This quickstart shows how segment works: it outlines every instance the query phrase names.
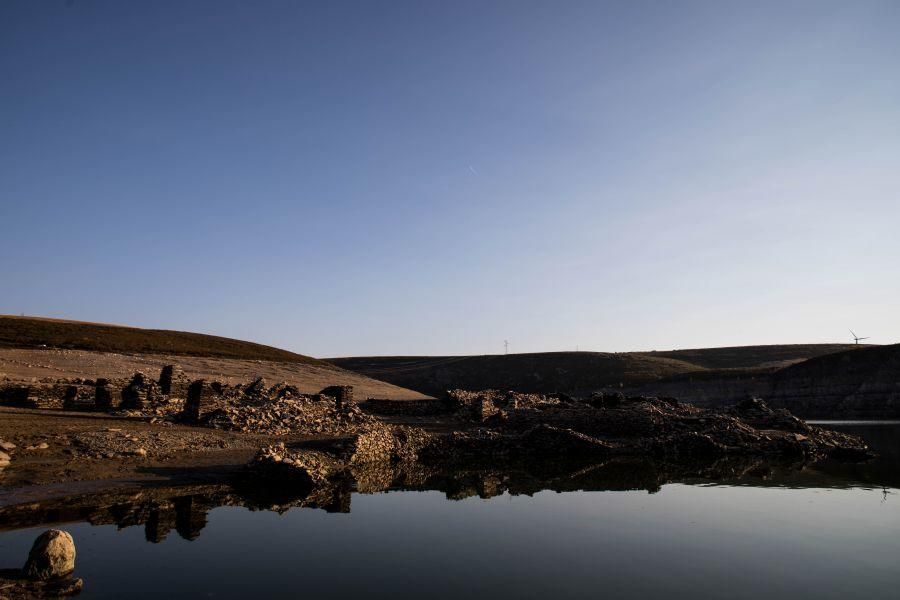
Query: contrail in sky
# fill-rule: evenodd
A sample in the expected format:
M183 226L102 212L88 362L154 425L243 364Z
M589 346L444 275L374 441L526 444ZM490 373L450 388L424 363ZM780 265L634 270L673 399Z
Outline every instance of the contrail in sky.
M477 170L471 165L468 165L469 170L474 174L474 175L479 176L479 174Z

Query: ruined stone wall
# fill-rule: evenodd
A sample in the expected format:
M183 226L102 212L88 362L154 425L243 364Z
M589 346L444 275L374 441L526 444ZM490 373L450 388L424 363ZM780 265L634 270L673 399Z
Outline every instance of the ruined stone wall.
M88 411L96 409L95 400L95 385L71 385L66 388L63 401L63 408L66 410L86 410Z
M346 410L353 402L353 386L329 386L320 391L319 394L323 396L329 396L335 399L335 409L340 412Z
M160 393L171 398L186 399L189 387L191 382L179 365L167 365L162 368L160 375L159 382Z
M191 383L188 389L187 396L182 414L184 420L189 423L196 424L211 413L221 407L223 400L221 393L221 387L210 381L201 379Z

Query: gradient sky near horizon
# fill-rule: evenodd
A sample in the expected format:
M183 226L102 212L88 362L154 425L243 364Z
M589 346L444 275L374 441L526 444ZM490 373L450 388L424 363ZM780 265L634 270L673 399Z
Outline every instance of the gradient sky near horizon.
M266 343L317 356L381 354L473 354L511 352L563 350L638 350L774 343L849 341L848 327L878 343L900 342L900 1L709 2L388 2L4 0L0 4L0 311L212 333Z

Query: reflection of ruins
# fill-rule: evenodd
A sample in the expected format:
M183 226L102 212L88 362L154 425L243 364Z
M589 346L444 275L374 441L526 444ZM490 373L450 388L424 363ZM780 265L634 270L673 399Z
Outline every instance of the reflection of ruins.
M144 526L146 541L158 543L166 539L173 530L183 539L190 541L198 538L207 524L207 513L216 508L226 506L244 507L253 510L269 510L282 513L293 507L319 508L331 512L350 512L350 489L329 488L325 490L314 490L302 497L287 498L279 494L263 490L243 491L240 485L220 484L214 485L151 488L135 493L115 493L88 495L40 503L30 503L0 508L0 530L84 521L94 525L115 525L119 528Z
M675 463L632 458L623 458L599 462L576 463L534 462L500 465L459 464L452 467L431 467L416 463L384 464L353 468L351 476L311 489L295 488L281 480L273 489L256 479L238 480L220 484L146 488L138 491L88 494L39 503L32 502L0 508L0 531L28 527L85 521L95 525L115 525L120 528L143 526L147 541L160 543L174 531L185 540L196 540L207 524L207 513L218 507L239 507L283 513L292 508L312 508L334 513L350 513L352 492L363 494L397 490L442 491L450 501L471 497L490 498L504 494L529 495L545 490L560 492L641 490L654 493L667 483L808 487L846 487L853 484L842 473L818 466L812 468L801 463L774 463L748 457Z

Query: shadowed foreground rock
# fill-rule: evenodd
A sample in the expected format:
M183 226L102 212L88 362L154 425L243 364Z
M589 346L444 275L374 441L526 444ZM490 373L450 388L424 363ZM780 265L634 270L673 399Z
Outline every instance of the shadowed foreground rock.
M26 576L32 579L45 580L62 577L74 572L76 552L73 538L69 533L61 530L51 529L40 535L35 541L31 550L23 571Z
M83 586L83 580L71 576L74 570L76 553L73 538L68 532L56 529L51 529L44 532L35 540L23 569L14 569L0 570L0 597L29 599L30 598L52 598L79 594Z

